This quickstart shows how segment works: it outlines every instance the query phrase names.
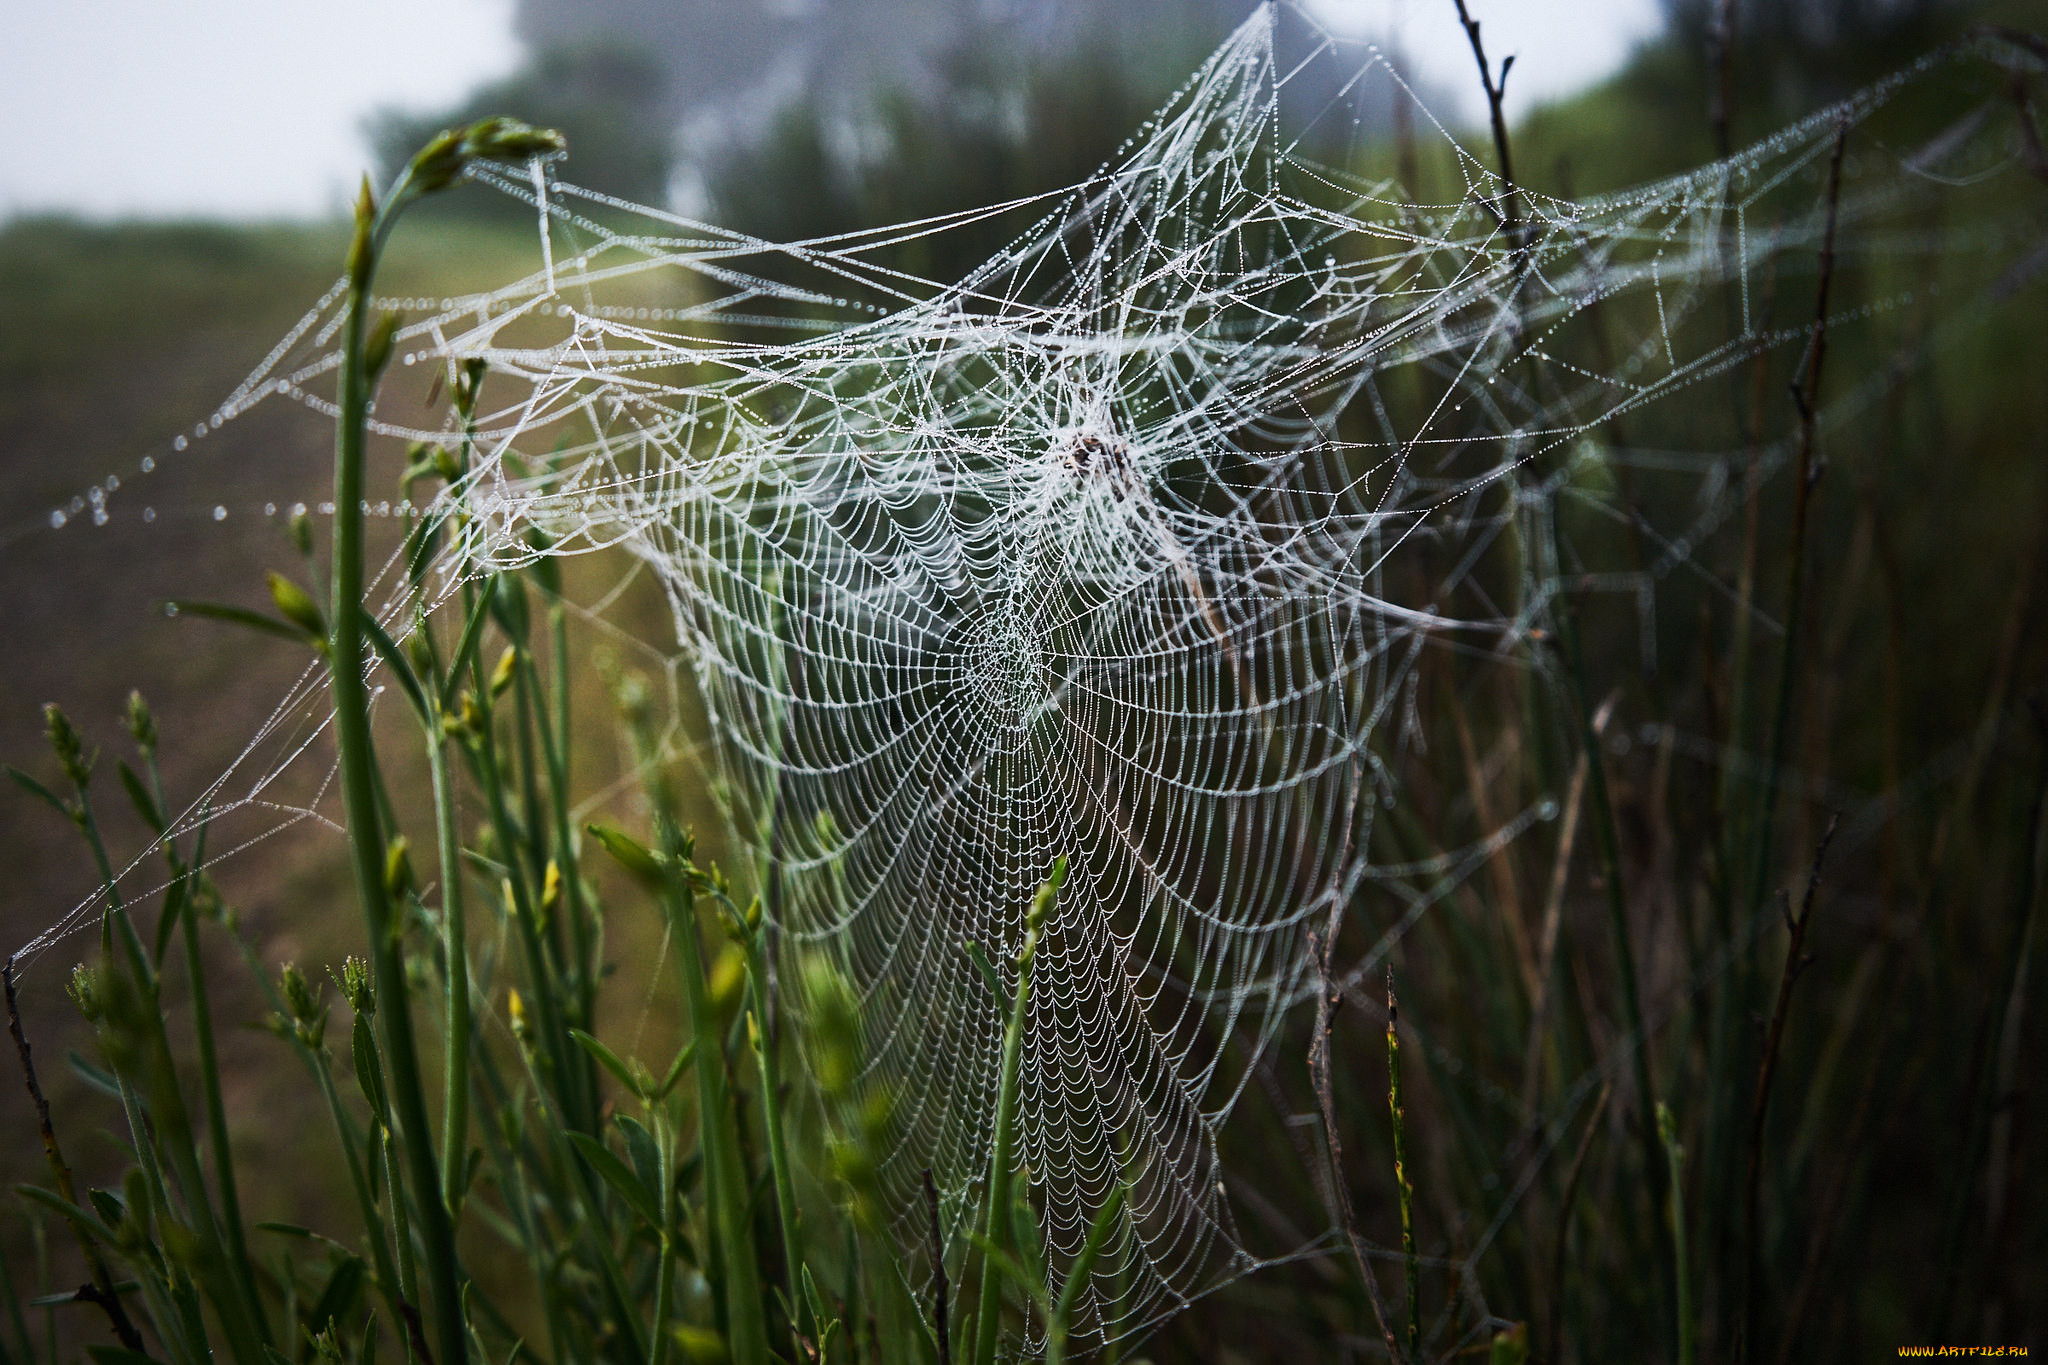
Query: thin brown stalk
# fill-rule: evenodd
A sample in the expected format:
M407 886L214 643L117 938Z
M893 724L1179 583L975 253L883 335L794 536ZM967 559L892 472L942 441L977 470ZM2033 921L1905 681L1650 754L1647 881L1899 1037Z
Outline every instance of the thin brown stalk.
M1338 1219L1381 1335L1393 1360L1405 1363L1410 1359L1397 1340L1382 1293L1366 1256L1356 1223L1348 1188L1343 1176L1341 1149L1332 1090L1330 1038L1343 993L1331 982L1331 955L1337 931L1341 924L1341 896L1332 900L1327 936L1310 931L1308 944L1319 966L1316 1018L1307 1059L1323 1126L1333 1214Z
M1584 752L1577 759L1568 791L1540 930L1536 971L1537 983L1532 1005L1522 1093L1525 1108L1534 1112L1543 1042L1552 998L1550 987L1558 943L1561 935L1563 903L1581 815L1588 768ZM1614 703L1612 695L1595 717L1596 731L1603 729Z
M1988 1152L1995 1115L2000 1103L1996 1061L2013 1007L2022 998L2040 884L2039 859L2048 825L2048 693L2029 698L2042 760L2019 843L2012 939L1997 946L1998 959L2009 964L2002 988L1993 994L1979 1025L1978 1055L1966 1093L1971 1096L1961 1160L1957 1167L1940 1283L1930 1336L1940 1341L1951 1327L1951 1307L1963 1277L1970 1199Z
M1793 515L1785 615L1785 641L1781 654L1779 683L1766 760L1764 800L1758 818L1749 909L1761 903L1769 870L1769 852L1784 749L1798 668L1798 640L1805 588L1805 543L1813 490L1820 474L1816 461L1818 410L1828 338L1829 304L1835 272L1841 177L1850 125L1845 118L1839 127L1830 163L1815 312L1800 373L1790 385L1790 392L1798 414Z
M1736 26L1735 0L1718 0L1708 39L1714 70L1709 92L1709 119L1712 126L1717 157L1725 162L1732 154L1731 128L1733 113L1733 55Z
M1840 822L1839 813L1833 814L1816 848L1798 913L1787 912L1789 940L1772 1016L1767 1029L1753 1100L1744 1188L1744 1331L1738 1346L1738 1356L1748 1358L1755 1348L1761 1303L1761 1259L1758 1217L1762 1149L1770 1094L1783 1038L1791 995L1796 982L1813 959L1804 948L1825 856Z
M1519 887L1511 852L1512 842L1504 842L1489 856L1487 865L1501 922L1506 931L1529 998L1533 1001L1540 991L1538 965L1531 943L1520 900ZM1447 688L1447 704L1453 720L1478 826L1483 832L1501 828L1494 810L1465 709L1452 688Z
M1545 1360L1555 1365L1559 1358L1563 1310L1564 1260L1573 1207L1589 1154L1612 1094L1613 1087L1611 1079L1603 1085L1571 1164L1560 1200L1552 1248L1551 1307Z
M1847 1160L1832 1164L1830 1180L1816 1208L1805 1263L1787 1309L1777 1357L1778 1365L1791 1365L1800 1328L1813 1303L1826 1253L1842 1209L1844 1197L1859 1164ZM1873 1111L1879 1077L1897 1069L1888 1045L1891 1032L1889 1027L1871 1050L1872 1062L1839 1147L1845 1153L1893 1150L1893 1138L1914 1111L1903 1105L1894 1105L1875 1143L1865 1146L1864 1128ZM1925 1052L1902 1073L1901 1093L1912 1093L1930 1054Z
M19 1013L14 958L10 956L1 969L9 1027L36 1113L41 1138L61 1199L76 1206L78 1199L73 1174L63 1156L54 1130L49 1103L42 1091ZM98 1304L106 1313L118 1339L128 1351L143 1352L143 1340L118 1299L107 1264L83 1227L72 1223L91 1274L91 1284L78 1290L77 1298Z
M1507 78L1515 60L1513 55L1506 57L1499 66L1497 76L1484 51L1480 23L1470 16L1465 0L1454 0L1460 21L1478 65L1488 105L1490 126L1496 152L1502 186L1498 214L1507 240L1519 259L1522 247L1518 193L1512 165L1510 140L1504 113L1504 95Z

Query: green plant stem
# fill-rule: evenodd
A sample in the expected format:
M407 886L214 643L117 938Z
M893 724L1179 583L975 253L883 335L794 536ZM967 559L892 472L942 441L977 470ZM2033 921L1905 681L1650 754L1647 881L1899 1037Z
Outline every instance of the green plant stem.
M768 1359L763 1297L748 1208L750 1202L740 1167L734 1113L726 1088L725 1051L709 995L693 893L681 878L671 878L666 898L682 963L687 1004L700 1052L694 1067L698 1088L700 1140L715 1188L711 1191L715 1229L724 1254L727 1319L733 1357L744 1365L755 1365ZM663 818L664 840L672 857L681 850L671 820Z
M175 843L165 836L165 852L181 885L182 936L187 966L196 1043L224 1233L233 1273L266 1345L271 1342L269 1324L253 1276L253 1264L248 1251L225 1110L195 903L200 873L205 863L206 838L212 812L203 808L191 866L187 866L178 858ZM145 750L146 764L158 811L167 810L161 774L153 746Z
M1392 1125L1395 1175L1399 1198L1403 1248L1405 1260L1406 1347L1409 1360L1419 1359L1420 1339L1419 1287L1420 1267L1414 1228L1413 1187L1408 1177L1404 1106L1401 1085L1400 1048L1397 1025L1398 1011L1389 967L1386 1042L1389 1073L1389 1102Z
M561 1010L561 988L555 960L542 933L528 880L520 863L519 840L504 798L503 779L488 718L473 747L496 838L505 855L506 882L510 885L516 926L532 984L546 1058L565 1123L578 1131L595 1134L594 1107L589 1098L594 1082L589 1067L578 1060L584 1056L570 1041Z
M1588 786L1617 971L1620 980L1637 1106L1637 1128L1641 1143L1656 1234L1653 1238L1668 1290L1675 1274L1674 1254L1661 1215L1665 1199L1665 1161L1655 1116L1658 1099L1653 1083L1648 1034L1642 1011L1621 865L1618 832L1606 778L1604 756L1589 700L1584 665L1574 614L1567 602L1554 600L1552 614L1566 658L1566 672L1587 767ZM1552 538L1561 535L1556 520L1552 518Z
M453 783L448 760L447 741L438 732L427 737L427 752L436 813L437 849L441 884L445 1006L444 1085L441 1198L452 1224L462 1203L464 1174L467 1167L472 1016L467 948L466 913Z
M410 198L408 170L372 217L367 197L359 210L351 259L339 385L333 532L333 589L329 659L345 814L357 890L365 921L392 1090L420 1215L421 1230L440 1365L456 1365L468 1359L468 1340L458 1295L458 1270L451 1219L441 1193L441 1173L431 1136L411 1018L402 944L382 876L384 851L374 778L362 612L364 561L364 494L368 418L372 384L366 353L370 291L383 241Z
M134 1091L120 1066L115 1069L136 1150L143 1156L155 1195L169 1207L167 1190L154 1151L159 1142L168 1157L200 1244L198 1275L213 1300L234 1359L259 1365L268 1342L268 1327L251 1281L236 1269L222 1236L196 1150L191 1123L159 1006L160 980L120 896L86 786L77 785L77 817L100 874L109 909L107 920L119 930L134 973L133 989L140 993L133 1012L122 1022L101 1025L134 1033L123 1045L142 1048L145 1060L135 1069L150 1084L146 1100ZM103 947L111 947L103 926Z
M1017 1119L1023 1033L1028 1012L1031 968L1036 949L1040 922L1051 907L1051 901L1064 877L1065 859L1056 864L1052 879L1039 890L1016 957L1017 981L1004 1037L995 1125L990 1161L985 1229L988 1249L982 1257L973 1365L994 1365L1001 1310L1000 1269L994 1253L1005 1246L1004 1230L1009 1223L1012 1196L1014 1135Z
M652 1326L651 1365L668 1365L673 1338L668 1325L672 1307L672 1291L681 1208L676 1171L676 1126L670 1112L657 1115L658 1163L662 1189L660 1240ZM665 1099L662 1103L665 1112L671 1104Z
M1656 1107L1656 1119L1669 1170L1668 1218L1675 1259L1676 1285L1676 1335L1678 1346L1677 1365L1694 1365L1696 1353L1696 1328L1691 1302L1690 1274L1682 1175L1683 1148L1678 1144L1676 1124L1669 1108L1660 1101Z
M107 908L102 925L102 947L111 953L111 931L118 929L122 945L130 960L140 984L154 996L157 985L157 975L149 954L138 935L117 888L114 874L87 790L83 784L77 787L76 821L88 844L101 880Z
M334 1085L324 1050L316 1050L303 1044L296 1044L319 1086L339 1142L369 1246L378 1283L393 1314L408 1331L409 1340L416 1340L415 1350L426 1345L419 1337L422 1329L416 1306L406 1299L382 1219L369 1184L355 1127Z
M1112 1230L1120 1216L1127 1194L1127 1187L1119 1183L1104 1202L1062 1286L1061 1292L1048 1316L1046 1365L1063 1365L1074 1311Z
M761 944L762 927L741 921L746 957L751 1011L749 1037L756 1060L766 1144L768 1148L778 1214L787 1287L794 1310L792 1326L801 1338L814 1335L816 1329L800 1281L803 1260L798 1211L781 1112L781 1088L773 1038L768 1029L766 963Z
M583 902L580 872L571 823L569 724L566 627L559 601L550 608L556 666L561 675L554 691L552 724L546 707L536 707L541 754L547 771L554 827L555 856L562 884L562 903L558 914L568 922L572 960L569 985L574 1003L573 1014L578 1026L588 1028L593 1017L596 972L587 909ZM535 693L545 699L549 693L530 654L522 650L519 661Z
M769 1359L763 1296L749 1210L750 1200L740 1168L735 1116L726 1087L726 1051L710 998L688 858L691 849L676 821L672 803L643 727L630 727L637 768L651 775L648 783L657 841L669 872L661 878L661 900L678 947L687 1012L699 1051L693 1067L697 1089L699 1140L712 1219L714 1260L721 1271L723 1318L732 1358L741 1365L761 1365Z
M1754 848L1745 910L1753 912L1767 899L1773 826L1781 784L1781 767L1796 695L1800 661L1797 647L1804 608L1806 533L1813 487L1817 477L1814 457L1817 438L1818 407L1827 339L1828 307L1835 267L1840 185L1849 127L1846 118L1838 132L1829 168L1826 218L1820 261L1814 321L1811 328L1803 373L1790 389L1800 417L1785 615L1785 636L1765 759L1765 787L1754 830Z
M995 1128L991 1154L987 1206L986 1239L992 1248L1004 1246L1003 1231L1011 1201L1013 1144L1023 1027L1028 1008L1029 986L1029 959L1019 963L1019 978L1004 1039ZM983 1254L977 1308L974 1365L993 1365L999 1328L1001 1300L999 1266L994 1256Z
M226 1118L196 914L188 890L184 907L182 933L190 983L192 1013L217 1186L221 1205L220 1215L229 1259L229 1267L266 1343L271 1339L253 1276L253 1266L247 1247Z

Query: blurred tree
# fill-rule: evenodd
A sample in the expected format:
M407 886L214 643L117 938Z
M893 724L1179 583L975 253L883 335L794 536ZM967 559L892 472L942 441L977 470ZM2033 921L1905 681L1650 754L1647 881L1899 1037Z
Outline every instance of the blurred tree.
M712 215L718 222L774 240L798 240L983 207L1076 184L1100 168L1165 94L1165 83L1106 52L1085 47L1023 63L993 44L974 44L949 53L922 91L900 83L876 93L863 108L845 109L818 97L785 108L762 138L729 144L708 157L703 171ZM893 264L932 279L956 280L987 258L1026 224L1001 214L971 227L904 244Z
M1895 68L1928 49L1984 7L1975 0L1662 0L1670 38L1681 50L1718 52L1723 43L1732 43L1742 84L1753 92L1767 89L1773 122L1794 116L1862 85L1875 74Z

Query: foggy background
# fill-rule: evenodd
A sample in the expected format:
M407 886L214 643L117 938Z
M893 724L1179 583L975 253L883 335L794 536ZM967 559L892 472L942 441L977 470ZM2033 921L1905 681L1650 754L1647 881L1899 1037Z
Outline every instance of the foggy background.
M772 129L778 116L808 104L847 142L864 106L880 94L942 101L949 91L1073 59L1094 64L1148 108L1254 7L1254 0L360 0L345 7L299 0L84 0L62 5L6 0L0 7L0 113L17 133L0 161L0 217L57 212L95 217L320 217L340 214L383 134L439 123L457 104L530 103L579 106L568 178L703 212L705 163ZM1612 73L1664 20L1657 0L1472 0L1493 56L1517 55L1508 106L1515 116ZM1308 8L1336 33L1375 40L1400 56L1441 118L1473 121L1481 114L1468 51L1450 0L1315 0Z

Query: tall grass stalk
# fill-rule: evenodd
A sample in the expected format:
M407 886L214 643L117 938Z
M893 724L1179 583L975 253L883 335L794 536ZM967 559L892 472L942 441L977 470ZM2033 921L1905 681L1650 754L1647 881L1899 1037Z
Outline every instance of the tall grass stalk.
M1420 1267L1414 1225L1413 1187L1407 1172L1406 1112L1402 1098L1400 1045L1398 1029L1398 1008L1390 965L1387 976L1387 1015L1386 1044L1389 1080L1388 1095L1393 1137L1394 1173L1399 1203L1404 1261L1407 1354L1410 1360L1419 1359L1420 1341L1419 1281Z
M523 161L560 150L560 136L493 119L443 136L418 153L379 204L366 181L356 203L342 344L336 450L331 611L327 650L352 867L365 922L397 1117L419 1219L439 1359L446 1365L468 1359L468 1339L459 1299L454 1229L429 1126L399 934L383 873L386 850L376 784L367 691L363 596L365 476L369 408L380 372L390 357L397 320L387 315L372 332L369 321L370 293L384 245L403 212L416 201L451 184L472 161Z
M1656 1108L1656 1120L1668 1167L1668 1204L1666 1212L1674 1252L1675 1286L1675 1331L1678 1365L1694 1365L1696 1354L1696 1326L1691 1299L1691 1284L1682 1172L1683 1150L1679 1143L1676 1121L1669 1107L1660 1101Z
M1027 913L1021 943L1014 959L1017 980L1003 1037L997 1103L986 1191L985 1243L980 1278L972 1365L994 1365L1001 1313L1001 1268L997 1256L1009 1239L1005 1234L1013 1220L1012 1206L1013 1154L1018 1113L1022 1044L1030 998L1031 970L1041 932L1053 910L1068 869L1064 854L1057 859L1047 880L1038 890Z

